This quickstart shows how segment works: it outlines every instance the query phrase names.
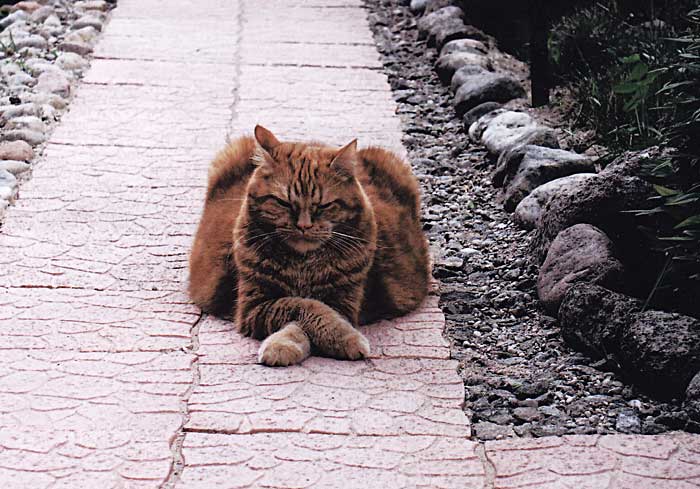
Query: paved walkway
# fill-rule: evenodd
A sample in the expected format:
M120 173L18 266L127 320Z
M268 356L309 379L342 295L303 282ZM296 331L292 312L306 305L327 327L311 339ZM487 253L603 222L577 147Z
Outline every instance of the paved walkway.
M464 390L441 334L445 322L433 296L411 316L364 329L373 346L373 359L353 363L314 358L289 369L270 369L255 364L256 342L236 336L230 323L200 315L185 296L187 255L202 203L208 161L230 133L250 132L259 121L285 138L312 137L339 144L359 136L361 144L378 143L402 151L400 125L359 0L120 0L91 68L72 105L0 233L0 480L7 488L212 488L217 487L436 488L529 487L546 488L691 488L700 486L700 439L684 434L655 437L566 437L479 444L469 441L469 425L461 409Z

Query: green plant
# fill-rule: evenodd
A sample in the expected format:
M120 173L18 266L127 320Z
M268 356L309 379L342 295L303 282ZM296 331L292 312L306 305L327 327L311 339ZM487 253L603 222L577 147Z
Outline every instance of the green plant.
M636 213L641 217L655 216L655 225L647 229L656 245L667 257L666 264L660 274L656 289L649 298L656 294L663 300L689 305L693 314L698 315L700 308L697 299L700 295L700 142L697 137L700 132L700 9L690 12L688 17L690 28L687 34L671 40L680 46L676 61L658 72L668 80L656 94L665 101L657 109L664 114L667 125L663 130L665 144L677 150L659 162L651 162L643 167L643 173L654 185L657 195L653 200L657 204L654 208Z

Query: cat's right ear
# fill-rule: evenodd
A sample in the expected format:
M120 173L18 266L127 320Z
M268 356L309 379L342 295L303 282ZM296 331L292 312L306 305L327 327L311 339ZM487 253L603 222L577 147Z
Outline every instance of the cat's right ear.
M258 143L263 149L269 153L276 147L280 144L279 140L272 134L272 132L260 125L256 125L254 132L255 138Z

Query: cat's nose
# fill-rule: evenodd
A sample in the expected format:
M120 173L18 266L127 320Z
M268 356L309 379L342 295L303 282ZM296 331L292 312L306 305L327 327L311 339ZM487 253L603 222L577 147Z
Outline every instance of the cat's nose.
M297 221L296 225L300 230L305 231L311 229L313 225L309 213L303 212L299 217Z

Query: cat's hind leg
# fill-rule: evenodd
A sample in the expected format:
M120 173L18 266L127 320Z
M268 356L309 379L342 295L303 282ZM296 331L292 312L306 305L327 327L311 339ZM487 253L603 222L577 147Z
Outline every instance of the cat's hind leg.
M286 366L300 363L310 355L311 348L311 344L307 335L296 322L290 322L281 329L266 338L261 345L258 354L258 362L268 366Z

